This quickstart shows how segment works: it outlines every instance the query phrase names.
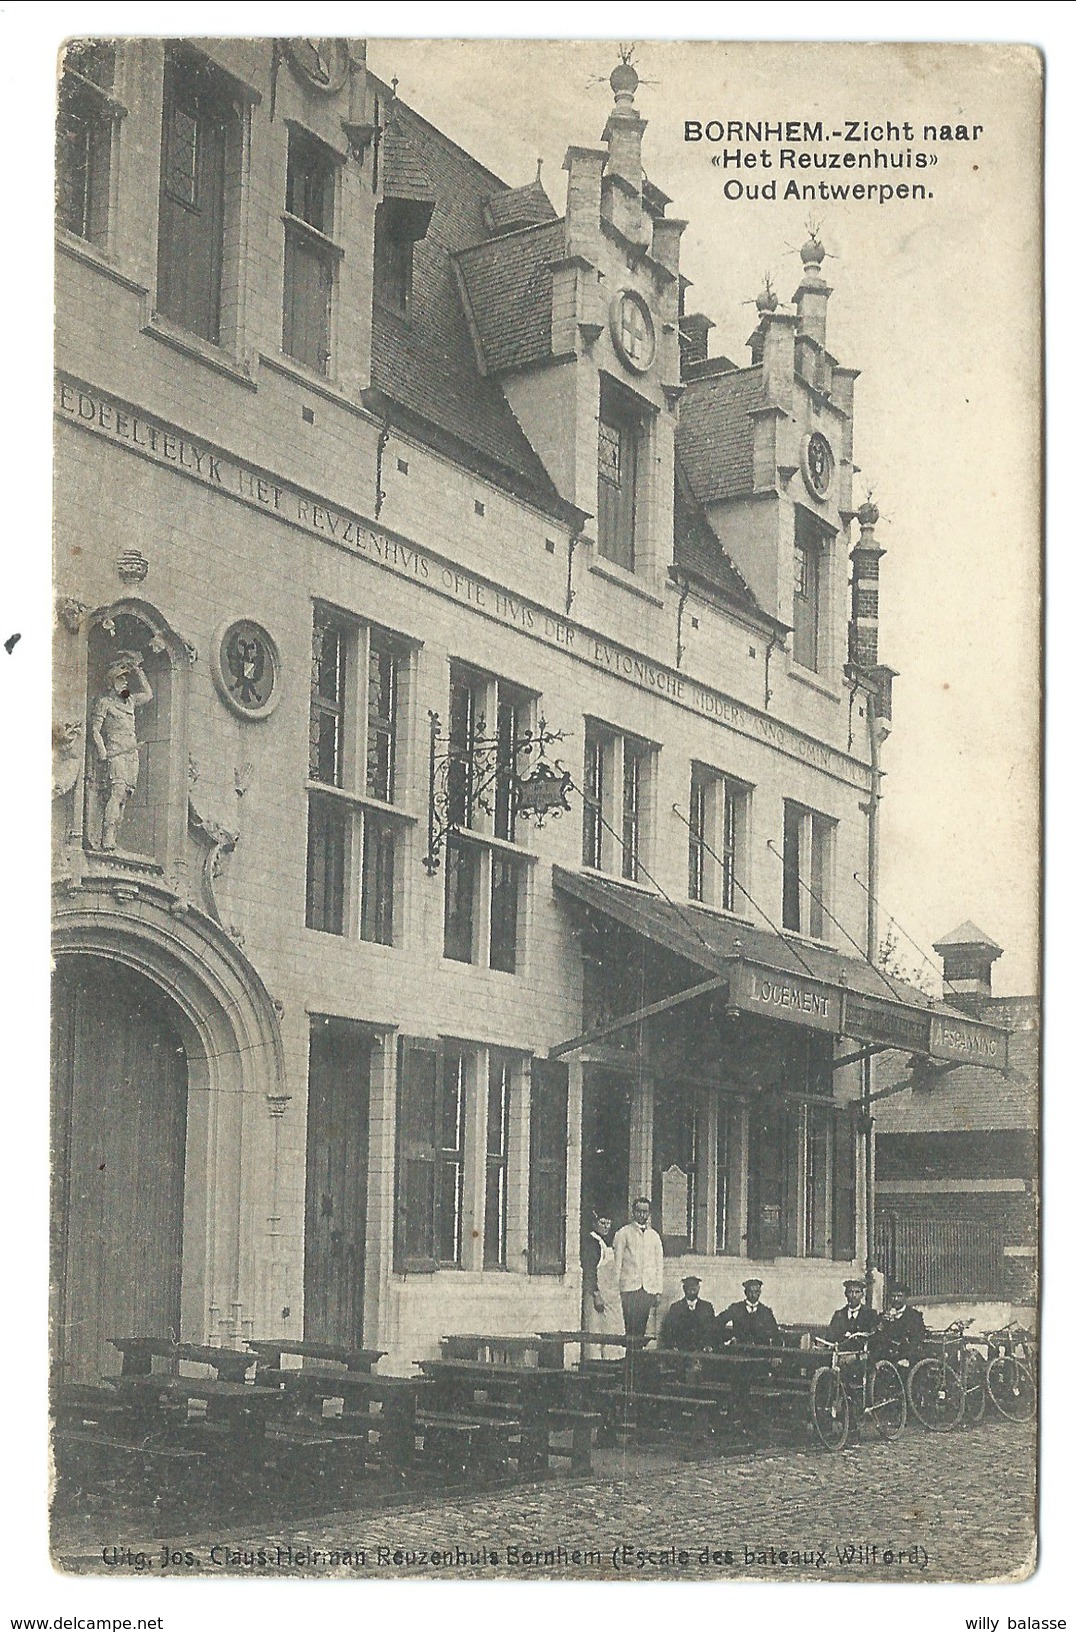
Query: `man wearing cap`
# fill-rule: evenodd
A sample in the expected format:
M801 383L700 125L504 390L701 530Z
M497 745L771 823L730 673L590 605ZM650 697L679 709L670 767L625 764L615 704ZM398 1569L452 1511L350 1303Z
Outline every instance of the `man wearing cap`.
M698 1276L688 1275L682 1279L683 1297L670 1305L662 1322L659 1341L662 1348L691 1352L712 1350L716 1345L715 1316L713 1305L699 1297L701 1283Z
M877 1357L890 1360L903 1367L913 1365L925 1352L927 1336L925 1321L922 1312L908 1303L908 1287L895 1281L888 1288L885 1312L872 1337L871 1348Z
M723 1340L751 1346L780 1346L782 1342L781 1331L771 1308L762 1304L760 1299L763 1282L757 1278L749 1278L743 1282L744 1299L729 1306L716 1317L719 1334Z
M857 1338L870 1336L878 1326L879 1316L865 1306L865 1282L859 1278L850 1278L844 1282L846 1304L832 1315L824 1335L826 1341L844 1346Z
M613 1243L618 1287L620 1294L626 1335L641 1337L645 1335L651 1311L657 1303L663 1289L663 1245L660 1235L650 1224L650 1200L640 1196L632 1203L632 1219L617 1231Z

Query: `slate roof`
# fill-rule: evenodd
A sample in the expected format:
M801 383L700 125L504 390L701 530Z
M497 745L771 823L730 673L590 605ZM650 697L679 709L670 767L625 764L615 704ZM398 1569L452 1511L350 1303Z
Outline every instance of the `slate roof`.
M385 198L395 198L429 203L435 200L424 165L399 122L393 119L386 130L381 151L382 179L383 190Z
M556 218L550 223L480 243L460 252L456 259L486 368L493 373L515 369L551 357L552 264L564 255L564 222Z
M961 1066L939 1077L931 1089L908 1089L875 1104L878 1135L922 1133L955 1133L1027 1130L1037 1128L1039 1119L1039 1003L1034 997L992 998L978 1012L984 1020L1011 1029L1009 1048L1010 1074L975 1066ZM904 1079L908 1075L904 1055L887 1053L877 1056L874 1070L876 1091Z
M995 941L968 919L934 944L936 950L943 947L973 947L982 946L996 950L1000 954L1002 949Z
M556 210L539 180L535 179L524 186L492 194L485 202L485 213L491 233L498 234L557 220Z
M409 173L398 180L408 186L425 179L436 202L428 233L415 245L412 308L406 319L379 302L374 302L371 373L374 400L387 409L402 408L404 419L433 429L433 440L474 454L482 474L557 515L569 511L495 381L479 375L451 255L487 236L482 204L494 193L508 191L504 183L399 100L393 107L399 154Z
M763 404L763 386L761 365L728 372L701 373L687 380L685 393L681 402L677 445L690 485L702 505L753 491L753 426L749 413Z
M748 585L737 569L698 505L678 454L676 463L674 505L674 563L711 588L719 598L730 602L745 612L768 623L774 622L762 609Z

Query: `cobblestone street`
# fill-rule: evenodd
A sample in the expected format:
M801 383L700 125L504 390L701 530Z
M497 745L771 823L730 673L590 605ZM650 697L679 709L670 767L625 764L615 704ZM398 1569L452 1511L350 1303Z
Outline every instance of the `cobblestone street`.
M600 1579L816 1579L858 1581L985 1581L1024 1576L1034 1563L1034 1428L996 1422L943 1437L911 1429L888 1445L869 1437L836 1455L809 1448L692 1458L684 1449L604 1452L601 1474L584 1481L567 1479L413 1502L378 1511L339 1512L260 1534L198 1535L162 1541L120 1533L58 1541L54 1552L61 1569L113 1574L344 1576ZM107 1568L101 1554L113 1546L119 1554Z

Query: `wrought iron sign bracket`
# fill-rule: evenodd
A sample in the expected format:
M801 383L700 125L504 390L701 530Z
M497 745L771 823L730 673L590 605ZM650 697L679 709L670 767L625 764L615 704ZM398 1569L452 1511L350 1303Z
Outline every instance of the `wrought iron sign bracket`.
M536 828L543 828L547 817L558 817L571 809L567 796L574 787L571 773L559 759L552 759L548 749L564 740L565 732L551 731L542 717L535 730L523 732L508 746L498 734L488 735L484 720L478 720L466 744L455 743L443 733L439 714L430 710L427 852L422 862L431 876L439 870L445 838L473 826L476 811L493 817L502 796L516 819L533 821Z

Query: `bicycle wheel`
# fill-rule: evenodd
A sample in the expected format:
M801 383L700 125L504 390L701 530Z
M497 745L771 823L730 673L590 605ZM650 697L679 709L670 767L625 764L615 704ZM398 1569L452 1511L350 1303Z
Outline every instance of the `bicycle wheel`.
M986 1388L993 1403L1000 1414L1009 1420L1019 1422L1027 1421L1034 1415L1037 1401L1037 1390L1031 1371L1025 1362L1010 1355L999 1355L992 1359L986 1371Z
M965 1369L964 1384L965 1394L964 1421L974 1425L981 1423L985 1414L987 1402L987 1389L986 1384L987 1364L982 1354L976 1348L968 1348L965 1358Z
M904 1428L907 1418L907 1403L903 1384L898 1368L890 1361L883 1360L876 1363L868 1376L866 1414L879 1435L886 1439L894 1438Z
M824 1447L832 1453L841 1450L847 1442L850 1423L850 1407L847 1393L840 1378L834 1370L827 1366L816 1371L812 1379L810 1399L813 1424Z
M948 1432L957 1426L963 1414L965 1399L964 1390L957 1373L944 1361L933 1358L924 1358L913 1367L908 1380L908 1401L913 1413L923 1426L933 1432Z

